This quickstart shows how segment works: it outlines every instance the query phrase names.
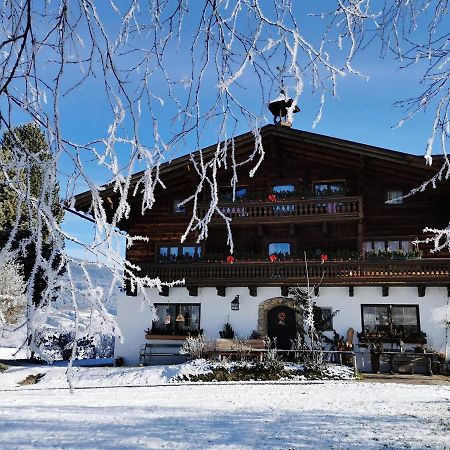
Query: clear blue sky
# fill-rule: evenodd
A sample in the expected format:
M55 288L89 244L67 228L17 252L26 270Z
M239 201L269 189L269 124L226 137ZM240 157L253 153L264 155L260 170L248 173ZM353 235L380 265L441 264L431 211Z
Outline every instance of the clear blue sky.
M397 63L390 58L379 60L377 48L368 48L354 62L355 67L369 77L368 81L353 75L349 75L338 79L338 98L328 96L321 121L313 131L312 126L318 108L319 98L310 94L309 80L305 78L305 89L300 101L301 112L295 115L294 128L415 154L423 154L431 131L431 116L422 114L397 129L392 128L402 116L402 111L393 107L394 101L404 99L418 93L419 89L420 68L415 66L407 70L397 70ZM65 135L78 142L86 142L99 136L104 136L111 119L111 113L105 105L105 97L95 80L82 86L75 95L68 96L62 104L61 110L63 130ZM90 240L92 233L92 224L67 213L63 225L65 229L83 239ZM91 175L100 183L106 181L105 173L94 165L91 170ZM181 62L177 67L177 55L173 54L170 60L180 75L187 69ZM312 40L316 39L314 27L308 24L304 31ZM180 145L172 156L177 156L190 152L190 148ZM80 251L67 242L68 252L76 256L85 257ZM204 144L215 144L217 135L213 129L208 134L209 141ZM169 133L169 122L161 121L161 134ZM237 134L248 132L248 126L244 122L238 126ZM260 101L255 94L255 110L260 109ZM252 94L247 87L247 99L252 98Z

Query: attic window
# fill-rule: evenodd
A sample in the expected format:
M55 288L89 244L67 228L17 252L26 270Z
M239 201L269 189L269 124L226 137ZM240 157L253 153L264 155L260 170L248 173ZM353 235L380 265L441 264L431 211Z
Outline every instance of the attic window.
M387 191L387 202L389 202L389 204L402 204L404 203L403 198L403 192L400 190L389 190L391 191Z

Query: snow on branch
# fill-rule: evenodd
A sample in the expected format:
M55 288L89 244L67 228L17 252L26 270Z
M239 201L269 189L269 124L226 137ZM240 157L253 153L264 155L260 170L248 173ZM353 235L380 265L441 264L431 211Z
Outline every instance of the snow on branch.
M426 158L430 160L433 142L440 131L443 151L449 134L448 35L441 33L447 19L447 1L386 1L382 7L370 0L340 0L324 4L324 11L305 12L303 3L290 0L178 0L106 2L92 0L19 1L3 2L0 14L0 130L4 137L0 147L0 207L8 211L6 222L0 217L2 253L12 252L25 263L28 338L26 344L39 353L33 337L42 314L60 293L65 291L74 310L78 310L79 296L87 296L92 306L101 310L107 291L98 291L83 263L66 252L66 243L77 247L90 263L107 267L115 284L126 278L145 296L145 286L162 287L161 280L149 280L138 267L124 259L119 228L121 221L129 219L138 197L140 213L145 214L156 204L158 191L167 188L160 174L160 164L215 143L216 151L191 160L199 181L196 188L180 203L192 206L192 217L181 240L193 235L200 241L208 236L208 223L214 213L222 217L229 231L228 243L233 251L230 221L218 207L217 173L231 167L229 183L235 193L238 167L246 166L253 177L265 155L259 128L267 122L265 108L283 85L293 96L291 115L308 85L320 100L314 126L323 115L326 97L336 95L339 77L363 74L354 65L354 57L376 38L380 38L385 52L395 52L404 67L421 63L429 64L423 76L424 93L398 105L407 107L406 120L425 108L435 108L436 114ZM75 194L90 190L90 210L82 212L92 220L93 237L90 242L66 230L61 205L73 211ZM254 151L241 159L236 156L233 135L250 127L255 139ZM425 42L414 41L419 26L426 20L429 39ZM88 286L80 290L73 274L73 265L78 266ZM206 208L198 209L203 198L210 199ZM128 245L136 244L140 237L128 237ZM17 125L29 122L34 124L24 129ZM69 116L75 106L76 116Z

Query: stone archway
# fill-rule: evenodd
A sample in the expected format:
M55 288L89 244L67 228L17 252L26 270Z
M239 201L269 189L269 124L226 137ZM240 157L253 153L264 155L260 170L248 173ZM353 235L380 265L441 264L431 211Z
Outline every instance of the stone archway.
M258 308L258 326L257 330L260 336L263 337L267 336L268 332L268 326L267 322L268 312L275 307L281 305L286 306L291 308L295 311L296 321L297 325L301 323L300 311L297 305L296 301L290 298L282 297L276 297L265 300L261 303Z

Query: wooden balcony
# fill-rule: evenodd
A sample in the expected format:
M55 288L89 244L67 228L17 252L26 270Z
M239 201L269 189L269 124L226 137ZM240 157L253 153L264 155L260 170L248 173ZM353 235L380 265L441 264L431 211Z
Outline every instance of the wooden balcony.
M306 199L294 198L285 200L269 201L265 201L245 200L233 202L219 202L219 210L226 216L232 218L233 222L252 223L250 222L265 223L320 221L351 219L357 219L361 217L363 212L362 197L326 197L322 198ZM211 223L216 223L224 220L216 211L212 216ZM200 216L204 216L208 210L209 205L200 205L199 210Z
M359 261L332 261L322 264L318 261L307 262L310 282L317 282L323 277L322 286L379 285L413 285L446 286L450 285L450 259L411 259L413 260ZM186 285L199 286L278 286L283 285L292 286L306 283L306 269L304 261L284 261L272 263L260 262L236 262L232 264L226 263L214 262L183 264L154 264L142 265L142 271L141 276L159 277L162 281L170 281L184 279Z

